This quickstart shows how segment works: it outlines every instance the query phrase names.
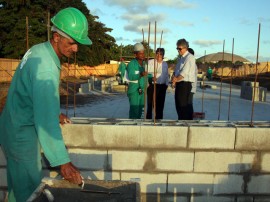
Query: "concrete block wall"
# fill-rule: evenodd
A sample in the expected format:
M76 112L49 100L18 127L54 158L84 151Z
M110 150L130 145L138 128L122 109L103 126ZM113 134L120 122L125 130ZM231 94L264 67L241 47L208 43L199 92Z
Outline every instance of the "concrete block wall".
M245 81L243 81L241 85L241 90L240 97L244 99L251 100L254 98L254 101L259 101L266 102L266 97L267 89L262 87L259 87L259 82L256 82L256 89L255 86L255 82ZM254 90L255 87L255 92Z
M196 202L215 201L270 201L270 122L253 122L254 127L250 127L249 123L241 122L195 121L169 121L157 122L155 126L152 122L145 122L137 120L75 118L72 124L62 126L63 137L68 148L72 162L80 169L83 177L98 180L112 180L135 181L140 183L142 200L146 202L153 201L192 201ZM0 151L0 197L3 197L6 185L4 178L6 172L5 168L6 163L3 155ZM58 176L58 171L44 164L44 174L51 177Z

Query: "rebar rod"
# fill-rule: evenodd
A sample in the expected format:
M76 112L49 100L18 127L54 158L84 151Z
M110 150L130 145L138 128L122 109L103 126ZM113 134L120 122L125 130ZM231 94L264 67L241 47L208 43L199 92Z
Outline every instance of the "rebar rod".
M220 87L220 93L219 104L218 119L219 121L220 119L221 105L221 101L222 89L223 75L224 61L224 52L225 44L225 40L223 40L223 47L222 60L221 67L222 71L221 72Z

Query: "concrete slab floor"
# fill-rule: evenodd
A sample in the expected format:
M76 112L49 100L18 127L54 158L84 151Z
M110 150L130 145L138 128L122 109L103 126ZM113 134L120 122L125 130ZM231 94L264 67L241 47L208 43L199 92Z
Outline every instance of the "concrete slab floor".
M240 86L232 86L231 93L230 110L229 107L229 102L230 88L229 84L222 83L221 100L220 97L220 82L205 82L209 85L217 85L216 89L207 88L204 90L200 89L198 84L197 91L194 97L193 103L195 112L205 112L205 120L215 120L232 121L251 121L252 105L252 101L243 99L240 98L241 88ZM80 117L103 118L119 118L124 119L128 118L129 110L129 102L126 93L118 93L114 94L102 93L97 94L91 93L91 96L100 96L97 102L86 103L82 105L78 105L74 108L73 104L69 105L68 109L62 104L61 109L62 113L67 113L69 117ZM270 95L268 94L265 102L255 102L254 106L253 121L270 121ZM174 94L174 89L168 87L164 110L164 119L173 120L177 120L177 115L175 107ZM105 99L101 99L103 95ZM219 113L219 106L220 108L220 116Z

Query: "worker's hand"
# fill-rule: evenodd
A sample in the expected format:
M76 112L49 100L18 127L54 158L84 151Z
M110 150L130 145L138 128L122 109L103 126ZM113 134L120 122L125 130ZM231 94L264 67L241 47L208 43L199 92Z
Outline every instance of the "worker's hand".
M82 178L78 169L70 162L65 164L64 164L60 166L60 172L63 178L67 180L72 183L77 184L82 184Z
M147 75L149 73L145 71L143 72L141 72L140 75L142 77Z
M68 123L72 123L70 119L65 115L62 113L59 115L59 121L61 125Z

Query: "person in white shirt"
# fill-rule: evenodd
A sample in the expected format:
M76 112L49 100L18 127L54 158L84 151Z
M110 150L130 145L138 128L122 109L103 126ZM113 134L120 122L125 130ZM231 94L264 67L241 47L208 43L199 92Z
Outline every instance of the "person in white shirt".
M188 102L189 107L189 111L190 109L192 114L194 113L193 102L193 97L196 92L197 86L197 77L198 71L197 66L196 64L195 71L195 82L192 83L192 87ZM193 49L192 48L188 48L188 52L192 54L193 55L195 54ZM193 120L193 117L192 118Z
M150 78L148 79L149 83L147 90L147 111L146 118L148 119L152 119L152 113L154 105L154 81L156 84L156 97L155 95L156 109L155 118L158 119L163 119L163 113L167 87L169 82L168 65L163 59L164 59L165 52L164 48L157 48L156 53L156 58L148 61L148 74L151 74Z
M176 109L178 116L178 120L192 120L193 118L193 114L190 109L188 105L192 87L192 83L196 82L195 81L195 71L196 65L194 56L188 52L189 44L185 39L179 39L176 44L178 52L181 57L178 60L176 67L175 66L174 76L172 80L172 85L176 86L175 87L175 103Z

